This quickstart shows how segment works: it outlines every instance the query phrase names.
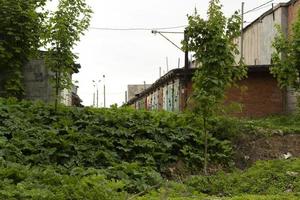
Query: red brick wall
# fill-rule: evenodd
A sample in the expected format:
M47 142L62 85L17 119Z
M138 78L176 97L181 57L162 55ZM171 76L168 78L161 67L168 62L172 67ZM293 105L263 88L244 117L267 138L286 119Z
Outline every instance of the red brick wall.
M261 117L276 114L284 113L285 109L284 103L285 101L284 94L282 90L280 90L275 79L270 74L266 72L265 73L259 72L261 73L250 73L247 79L242 81L238 85L246 88L244 92L241 88L231 88L227 93L227 102L236 102L242 104L243 108L241 113L234 113L234 115L246 117Z

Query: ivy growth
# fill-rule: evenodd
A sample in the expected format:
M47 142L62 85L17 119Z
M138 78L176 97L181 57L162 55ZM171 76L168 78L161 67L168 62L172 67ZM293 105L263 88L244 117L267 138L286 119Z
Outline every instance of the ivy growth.
M194 57L197 63L201 63L193 78L194 88L194 97L197 103L195 112L201 116L203 121L203 130L205 138L205 153L204 172L207 173L208 153L208 133L209 119L211 119L215 113L218 106L223 101L226 89L232 86L237 81L242 79L246 74L246 70L242 62L237 64L235 61L235 56L239 53L237 45L233 40L240 35L241 19L236 11L233 16L228 19L222 14L220 0L211 0L209 6L208 13L208 19L206 20L200 17L196 11L194 15L188 17L189 23L186 32L189 38L188 42L184 46L194 53Z
M273 42L273 47L275 51L272 55L272 62L273 64L271 68L271 72L277 79L279 86L284 89L290 87L296 91L300 91L300 78L299 80L300 72L300 11L298 14L298 18L292 27L292 33L289 38L283 33L280 26L276 26L278 33Z
M0 96L21 98L24 94L22 70L23 67L28 61L32 57L36 54L38 49L41 45L40 37L43 30L43 22L45 19L45 13L43 10L46 0L13 0L15 1L0 0L0 72L1 76L0 83L0 90L5 92Z
M51 14L47 27L48 33L47 31L46 37L45 44L49 46L47 50L46 63L49 68L54 74L55 100L55 104L57 109L57 105L60 100L60 93L62 89L68 88L71 84L71 74L76 71L75 66L75 61L77 57L73 52L73 48L80 39L80 36L83 35L84 31L88 28L92 12L85 2L85 0L60 0L57 11Z

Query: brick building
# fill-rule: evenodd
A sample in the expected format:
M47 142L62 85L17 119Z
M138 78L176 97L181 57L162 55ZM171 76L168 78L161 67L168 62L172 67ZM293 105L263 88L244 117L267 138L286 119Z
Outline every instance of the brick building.
M269 69L271 65L271 56L273 52L272 43L277 33L274 25L279 24L287 37L291 32L291 27L297 16L298 11L300 7L300 0L292 0L286 3L281 3L264 13L243 29L244 37L243 42L244 46L243 50L245 63L248 67L248 77L238 83L239 88L232 88L227 91L226 96L227 96L226 103L233 102L240 103L243 108L241 112L234 113L236 116L259 117L275 114L288 113L296 110L296 94L291 90L282 90L278 87L276 79L270 73ZM188 100L192 93L192 78L193 74L196 69L192 67L187 69L174 69L158 80L149 88L130 100L127 104L137 109L157 110L178 111L183 111L189 104ZM241 46L241 38L237 38L236 43ZM239 55L236 58L237 62L240 58Z
M229 89L226 94L226 103L240 103L243 108L241 112L236 112L233 114L240 116L259 117L286 112L285 92L279 89L276 81L269 72L269 65L262 66L248 66L248 78L237 83L240 87ZM137 109L156 110L162 110L178 112L184 110L186 106L192 106L189 100L192 94L192 83L191 79L196 69L194 68L190 68L186 71L184 68L172 70L158 80L149 88L130 100L127 104ZM186 76L188 80L186 85L184 81ZM186 101L185 95L186 93L188 101Z

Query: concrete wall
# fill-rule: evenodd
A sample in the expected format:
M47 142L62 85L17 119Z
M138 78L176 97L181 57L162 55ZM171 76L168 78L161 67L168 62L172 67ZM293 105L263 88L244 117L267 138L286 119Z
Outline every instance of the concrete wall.
M288 34L290 37L293 33L292 32L292 27L296 20L298 19L300 7L300 1L298 0L294 0L288 8ZM297 95L299 98L300 94L295 93L292 89L289 88L287 91L287 95L286 99L287 103L287 111L288 113L296 111L297 107Z
M138 85L139 84L135 85L128 85L128 100L129 100L135 97L135 96L151 86L152 85L146 84L147 85L142 84Z
M267 15L257 20L252 24L244 29L244 46L243 50L244 54L244 60L246 65L266 65L271 64L271 56L274 51L272 47L272 43L278 31L275 29L275 25L279 24L282 28L282 30L286 35L288 31L288 7L280 7L278 8L274 7L275 12L271 12ZM240 55L236 55L236 61L239 61ZM237 41L240 48L240 37Z
M33 60L26 64L23 68L23 78L25 97L26 100L40 100L49 103L54 101L54 89L51 82L50 81L53 74L46 68L44 60ZM71 92L73 91L69 90L66 89L61 92L61 103L62 103L69 106L72 104L72 97ZM3 81L6 77L6 75L4 74L0 74L0 96L2 95L3 91Z
M25 64L23 73L24 77L25 94L25 98L29 100L41 100L48 103L53 101L54 97L53 92L54 92L50 82L50 74L47 69L43 60L32 60L34 61L30 61L26 66Z

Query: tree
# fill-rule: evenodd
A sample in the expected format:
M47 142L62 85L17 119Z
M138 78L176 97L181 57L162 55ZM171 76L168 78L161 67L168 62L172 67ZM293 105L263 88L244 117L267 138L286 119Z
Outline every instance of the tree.
M54 79L55 95L55 108L57 108L58 103L60 100L60 94L61 90L69 87L71 83L71 75L74 69L75 59L76 61L77 57L73 52L73 48L80 39L80 36L84 34L84 31L88 28L92 12L89 6L88 7L84 0L60 0L57 11L50 14L50 17L47 28L48 32L45 36L45 45L48 45L47 53L46 58L46 63L48 67L54 74L53 81Z
M241 25L241 19L237 11L233 16L228 19L224 16L221 10L221 6L219 0L211 0L209 6L208 13L208 20L201 18L196 11L194 16L188 16L189 24L186 30L189 38L188 42L184 44L184 47L195 53L194 57L199 66L193 78L194 88L194 97L197 103L196 113L202 116L205 141L204 173L207 174L208 156L208 132L209 120L216 112L218 106L223 102L226 90L239 80L246 76L246 69L241 61L238 65L235 61L235 56L239 53L237 45L233 40L240 35Z
M24 91L22 80L23 78L22 73L23 67L28 61L32 57L37 53L38 49L41 45L40 37L43 30L43 22L45 18L45 13L43 10L46 0L13 0L15 1L7 0L0 0L0 73L3 79L1 83L1 90L5 90L3 96L8 97L13 97L22 98Z
M290 87L296 91L300 91L300 78L299 80L300 74L300 13L299 11L297 21L292 25L292 33L289 38L283 33L280 26L276 26L278 33L273 42L273 47L275 51L272 55L272 62L273 64L271 68L271 72L277 79L279 85L282 89L286 89Z

